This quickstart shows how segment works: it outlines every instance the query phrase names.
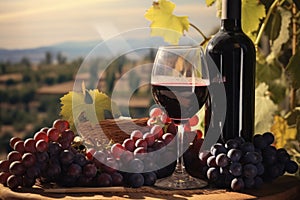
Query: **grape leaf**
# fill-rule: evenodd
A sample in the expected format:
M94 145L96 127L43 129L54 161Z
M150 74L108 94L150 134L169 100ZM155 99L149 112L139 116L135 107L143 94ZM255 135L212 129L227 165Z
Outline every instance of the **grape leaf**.
M254 32L258 30L260 22L261 19L265 17L266 14L264 5L259 3L259 1L255 0L242 0L242 27L244 32L254 41L256 36Z
M213 5L214 4L216 0L206 0L206 4L208 7Z
M162 36L166 42L173 44L178 44L179 40L179 38L183 35L184 31L188 31L189 27L189 21L187 16L177 16L173 14L173 12L176 6L173 2L166 0L159 0L156 2L154 2L150 9L147 10L144 16L147 20L151 21L151 35L154 36Z
M71 91L67 94L61 97L61 110L60 114L62 118L68 120L72 127L78 122L78 117L82 114L84 114L85 118L93 124L97 123L101 120L105 120L105 109L111 112L113 111L115 115L119 115L119 111L117 108L116 104L112 102L110 98L105 94L96 89L94 90L85 90L93 101L86 102L86 95L81 92L75 92Z
M298 89L300 88L300 54L300 49L297 49L296 53L291 57L288 64L286 68L286 72L289 77L290 82L293 87L293 88Z
M267 91L268 93L268 86L264 83L260 83L255 90L255 133L262 133L270 130L271 127L273 122L273 118L272 120L274 114L277 109L276 105L273 102L266 94Z
M258 82L265 82L268 84L276 79L280 78L282 74L282 69L277 60L274 60L272 64L267 63L266 59L260 58L257 60L256 67L256 78Z
M279 35L281 24L281 14L278 12L273 12L270 16L270 17L266 25L265 31L264 31L267 36L269 36L269 39L273 42Z
M282 117L278 115L277 114L274 118L274 122L271 128L271 130L275 137L275 144L277 148L283 148L286 144L288 140L293 140L296 138L296 134L297 132L295 127L289 127L287 124L286 120Z
M288 41L290 37L289 30L289 26L291 22L291 18L292 16L290 12L284 9L279 7L277 10L278 10L281 16L281 24L280 31L278 36L274 41L272 46L271 47L271 52L268 56L267 59L268 63L271 63L278 58L279 54L280 54L282 45Z

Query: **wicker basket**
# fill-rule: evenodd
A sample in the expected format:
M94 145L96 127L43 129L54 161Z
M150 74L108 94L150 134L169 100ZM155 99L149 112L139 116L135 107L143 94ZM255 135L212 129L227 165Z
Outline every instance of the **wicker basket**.
M149 131L149 127L147 127L147 122L148 118L140 118L138 119L110 119L104 120L99 122L99 124L93 125L88 121L79 123L76 128L78 132L87 144L94 146L101 146L107 144L112 141L116 143L122 143L125 139L130 137L130 133L135 130L139 130L143 132L143 133Z

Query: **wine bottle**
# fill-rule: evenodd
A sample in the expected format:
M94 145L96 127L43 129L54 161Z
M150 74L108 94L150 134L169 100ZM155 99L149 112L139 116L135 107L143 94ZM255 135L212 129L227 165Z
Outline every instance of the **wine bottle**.
M255 48L253 43L242 30L241 23L241 0L222 0L222 10L221 27L219 31L209 42L206 48L206 55L208 59L212 60L212 66L209 65L211 85L209 89L210 95L210 105L213 109L206 109L211 111L211 116L206 118L210 120L211 126L220 131L221 138L224 142L228 140L239 136L244 138L247 141L251 141L254 131L254 117L255 85L255 71L256 55ZM217 88L219 83L224 85L226 96L220 96L215 88ZM222 122L220 110L226 105L225 121ZM219 129L215 127L221 127Z

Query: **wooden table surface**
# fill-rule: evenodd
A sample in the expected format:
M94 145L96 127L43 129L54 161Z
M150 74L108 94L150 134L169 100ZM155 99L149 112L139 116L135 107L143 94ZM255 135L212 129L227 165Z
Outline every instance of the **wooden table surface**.
M26 189L17 189L15 192L0 184L0 199L17 199L28 199L33 200L40 199L45 200L52 199L75 200L116 199L120 200L123 199L142 199L146 200L157 199L166 199L183 200L187 199L200 200L204 199L207 200L214 200L218 199L225 200L250 199L277 200L300 200L300 179L292 176L283 176L270 183L264 184L262 188L258 189L246 190L242 192L235 192L218 189L209 188L194 190L186 190L166 191L151 187L144 187L136 189L119 187L103 188L80 188L80 191L76 188L71 188L59 191L51 189L47 190L37 187Z

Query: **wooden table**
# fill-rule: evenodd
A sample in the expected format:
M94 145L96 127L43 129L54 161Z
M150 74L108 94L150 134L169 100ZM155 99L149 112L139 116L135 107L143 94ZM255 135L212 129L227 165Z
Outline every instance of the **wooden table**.
M300 200L300 179L292 176L282 176L271 183L265 184L262 188L258 189L246 190L240 193L217 189L209 188L198 190L188 190L166 191L151 187L144 187L136 189L119 187L103 188L79 188L81 189L71 188L61 191L51 189L49 190L36 187L28 189L20 189L13 191L6 187L0 184L0 199L28 199L32 200L41 199L46 200L50 199L77 200L114 199L143 199L147 200L156 199L166 199L183 200L187 199L200 200L214 200L218 199L225 200L250 199L277 200Z

